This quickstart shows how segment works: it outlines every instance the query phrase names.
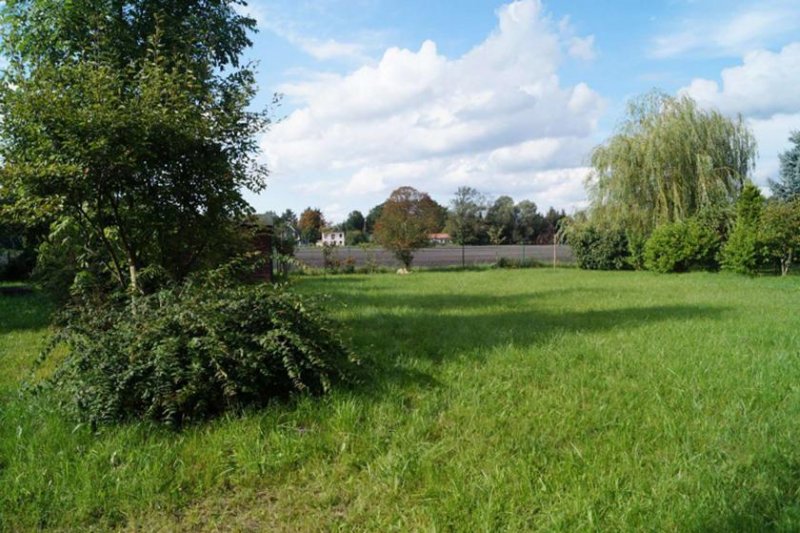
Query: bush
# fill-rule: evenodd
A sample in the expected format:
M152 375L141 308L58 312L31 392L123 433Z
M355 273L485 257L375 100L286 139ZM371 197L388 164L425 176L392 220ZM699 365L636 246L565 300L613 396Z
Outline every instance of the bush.
M721 253L721 261L724 269L746 274L755 274L764 260L761 249L759 234L760 221L764 210L765 200L759 189L751 183L747 183L742 190L736 205L737 214L735 226Z
M696 217L685 221L662 225L655 230L645 245L645 265L647 269L662 273L675 272L684 272L695 269L712 270L718 269L718 256L722 241L722 236L715 230L715 220Z
M578 266L583 269L592 270L619 270L628 268L630 255L627 238L623 231L615 230L601 230L590 225L573 231L568 234L568 242L572 247Z
M502 257L498 259L494 266L500 269L514 269L535 268L539 268L545 266L543 263L533 259L522 259Z
M326 392L334 381L347 378L355 360L343 344L334 324L327 320L318 306L289 292L263 285L190 284L115 303L86 303L69 311L64 325L51 344L51 348L65 342L69 354L49 382L62 396L62 405L82 419L95 423L105 423L133 418L157 420L174 426L250 406L261 406L271 400L297 391Z

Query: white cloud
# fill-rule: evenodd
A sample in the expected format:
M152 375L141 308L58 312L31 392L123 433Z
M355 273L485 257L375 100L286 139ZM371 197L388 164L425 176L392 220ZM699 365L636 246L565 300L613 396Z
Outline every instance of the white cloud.
M728 113L740 113L750 116L764 118L774 114L800 111L800 41L786 46L778 53L762 50L754 51L745 55L741 65L725 69L721 73L722 86L714 80L702 79L694 79L684 92L702 103L713 105Z
M740 65L722 70L720 75L721 83L707 79L696 79L679 91L694 98L703 106L716 108L729 115L741 114L748 119L759 145L759 159L754 178L758 184L765 185L767 178L776 178L778 166L777 154L787 148L789 132L800 129L800 71L800 41L786 46L778 53L762 50L746 53Z
M679 27L670 32L655 37L652 42L651 55L658 58L669 58L691 53L697 53L708 56L732 56L741 55L747 51L766 46L775 39L793 34L800 29L800 17L796 0L763 0L740 10L731 9L731 14L724 15L704 13L700 18L681 20Z
M577 37L570 38L568 50L570 56L588 61L594 59L596 55L594 48L594 34L583 38Z
M283 85L281 89L298 108L263 138L262 147L276 179L301 191L308 180L327 181L337 199L361 196L359 203L387 195L395 186L410 185L446 198L460 185L476 185L491 193L539 194L533 200L565 207L577 205L583 197L584 160L604 106L602 98L587 85L562 86L557 73L564 53L588 59L593 55L593 39L574 36L546 15L539 0L520 0L498 9L498 27L481 43L459 58L441 56L434 41L426 41L416 51L390 47L377 64L369 64L345 75L329 75Z

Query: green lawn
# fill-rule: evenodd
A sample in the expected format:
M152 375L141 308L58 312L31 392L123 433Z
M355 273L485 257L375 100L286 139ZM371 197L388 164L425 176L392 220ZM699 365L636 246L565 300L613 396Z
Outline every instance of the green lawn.
M1 297L0 315L0 529L112 527L145 531L182 529L283 530L639 531L800 530L800 280L705 274L662 276L645 273L602 273L541 269L305 278L297 283L303 292L333 294L332 306L364 362L364 384L352 389L190 428L178 434L142 423L103 429L97 434L62 417L45 399L20 398L17 389L44 338L49 305L40 297Z

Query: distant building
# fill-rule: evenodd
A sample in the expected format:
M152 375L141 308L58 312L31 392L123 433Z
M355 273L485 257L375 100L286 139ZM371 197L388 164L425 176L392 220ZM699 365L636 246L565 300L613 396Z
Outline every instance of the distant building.
M451 244L452 240L451 236L447 233L434 233L429 235L429 239L432 244L437 245L442 245Z
M326 245L331 246L345 246L345 233L340 231L332 231L330 232L323 232L321 241L317 242L318 246L322 246Z

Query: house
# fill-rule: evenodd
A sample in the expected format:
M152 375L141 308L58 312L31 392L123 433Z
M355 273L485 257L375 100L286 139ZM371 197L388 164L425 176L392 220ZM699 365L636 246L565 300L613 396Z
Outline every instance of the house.
M451 244L452 242L451 236L447 233L434 233L429 235L429 239L432 245L442 245Z
M319 246L345 246L345 233L342 231L326 231L322 233L322 239L316 244Z

